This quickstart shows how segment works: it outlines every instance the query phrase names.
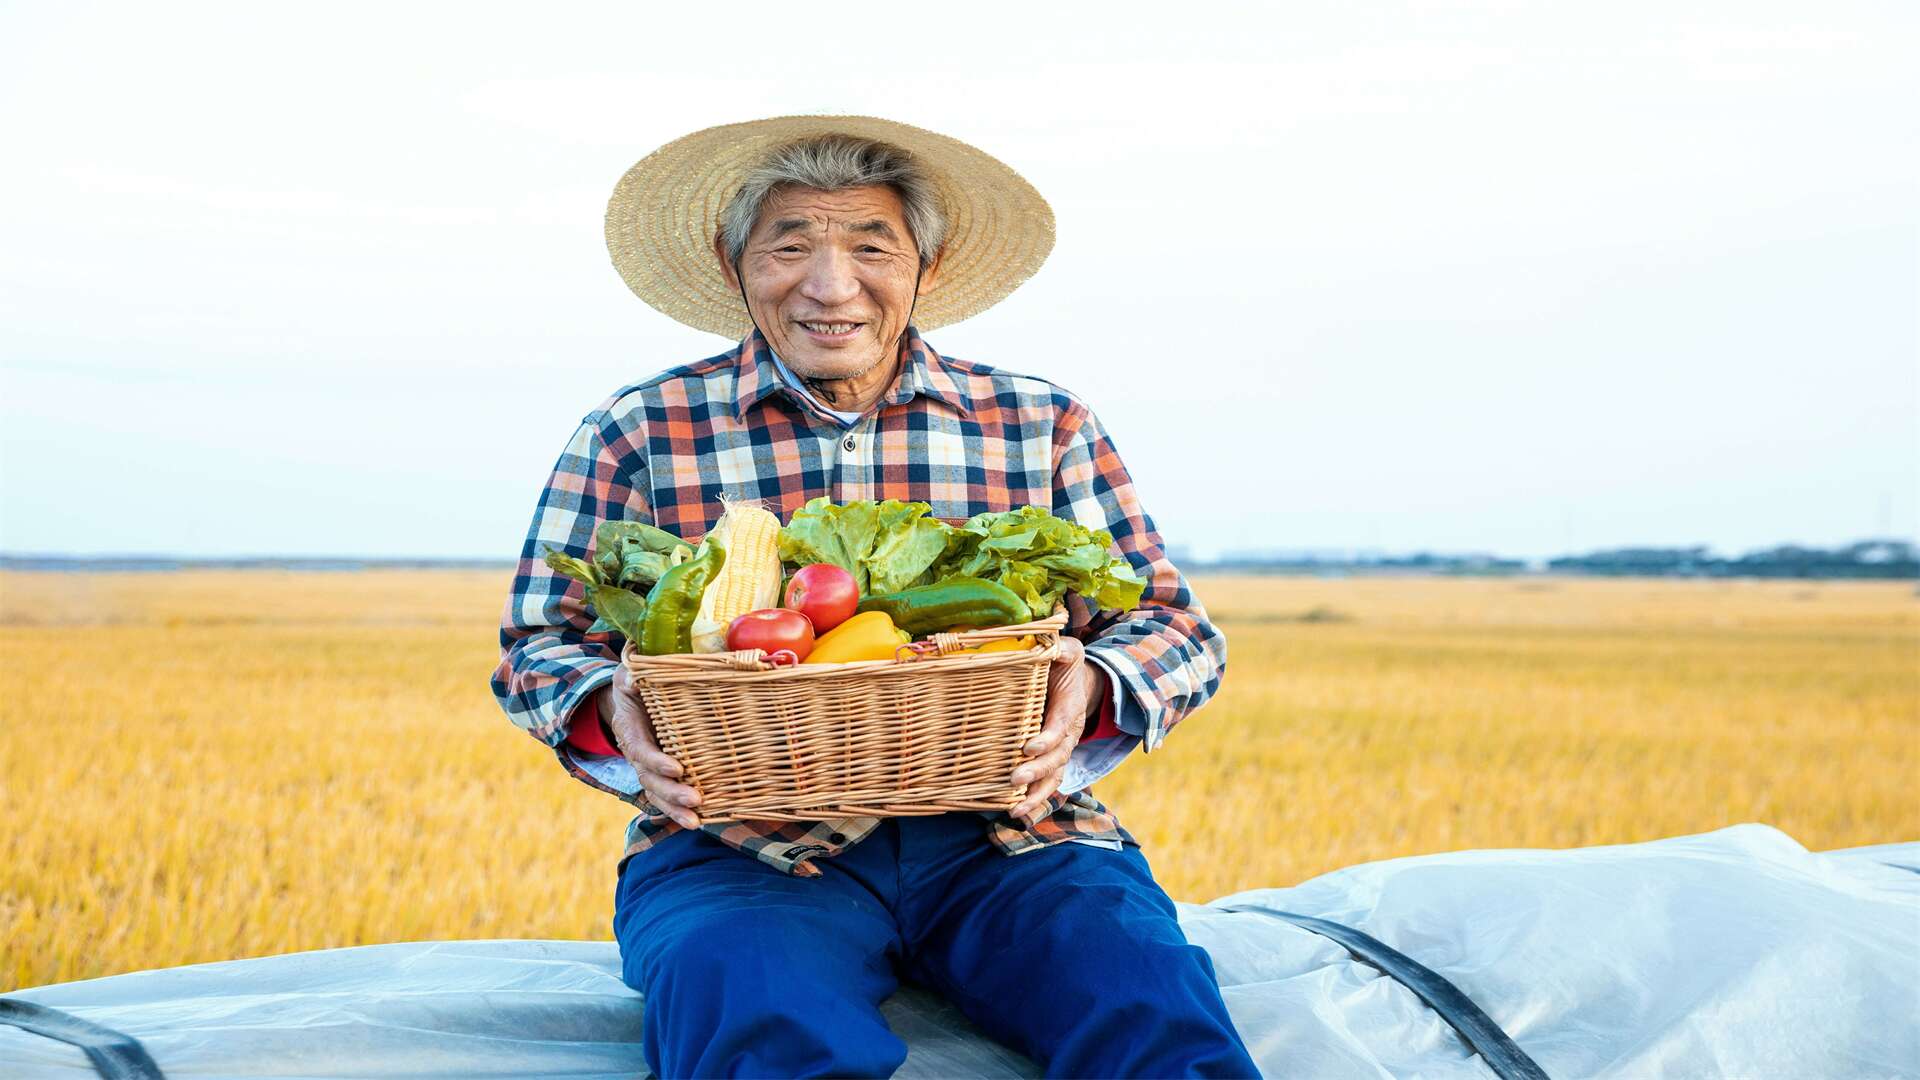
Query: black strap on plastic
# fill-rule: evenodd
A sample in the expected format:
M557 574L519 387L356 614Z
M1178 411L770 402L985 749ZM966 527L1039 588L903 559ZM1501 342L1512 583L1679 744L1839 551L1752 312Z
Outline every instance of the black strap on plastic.
M29 1032L76 1046L84 1052L99 1075L107 1080L164 1080L164 1075L146 1049L133 1037L54 1008L13 998L0 997L0 1023L18 1027Z
M1330 920L1258 906L1235 906L1222 910L1253 912L1277 917L1333 940L1359 960L1403 984L1445 1020L1501 1080L1548 1080L1547 1074L1483 1010L1447 979L1366 933Z

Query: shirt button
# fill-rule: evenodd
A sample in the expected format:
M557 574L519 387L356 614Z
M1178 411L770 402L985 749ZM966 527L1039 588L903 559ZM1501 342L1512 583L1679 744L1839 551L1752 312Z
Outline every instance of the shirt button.
M848 434L843 441L843 449L848 452L853 452L856 448L856 442L855 438L852 434Z
M828 837L829 842L836 845L846 844L847 838L843 833L835 832Z

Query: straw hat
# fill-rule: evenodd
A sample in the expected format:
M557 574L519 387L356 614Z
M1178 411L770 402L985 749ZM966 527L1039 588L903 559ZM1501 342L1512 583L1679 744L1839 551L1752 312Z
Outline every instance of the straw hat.
M805 137L838 133L875 139L905 149L927 170L948 219L948 232L939 279L915 305L913 323L925 331L976 315L1003 299L1041 267L1055 240L1053 212L1033 186L1003 163L967 143L906 124L865 116L785 116L713 127L681 137L657 149L629 169L614 189L606 214L606 239L615 267L635 294L659 311L687 325L736 340L753 328L739 294L726 286L712 250L722 212L752 168L774 147Z

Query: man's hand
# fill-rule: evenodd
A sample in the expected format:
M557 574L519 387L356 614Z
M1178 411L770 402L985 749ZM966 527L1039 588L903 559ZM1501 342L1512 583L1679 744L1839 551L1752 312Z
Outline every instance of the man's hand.
M601 715L606 717L616 745L637 772L642 790L650 802L664 811L671 820L689 829L698 828L701 822L694 810L700 803L700 795L695 789L677 781L685 772L678 760L665 754L658 745L643 700L632 684L630 673L622 666L612 683L602 690L598 705Z
M1010 812L1017 818L1027 819L1028 827L1038 823L1050 797L1060 788L1067 764L1088 722L1108 693L1107 680L1101 668L1086 662L1081 641L1063 635L1059 640L1060 650L1050 668L1044 724L1040 732L1022 748L1030 759L1015 769L1011 779L1016 786L1030 784L1024 797Z

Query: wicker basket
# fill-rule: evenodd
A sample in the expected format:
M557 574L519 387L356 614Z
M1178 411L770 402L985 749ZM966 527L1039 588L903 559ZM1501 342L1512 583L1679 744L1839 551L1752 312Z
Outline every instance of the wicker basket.
M700 790L702 820L820 820L850 816L911 816L962 810L1007 810L1025 793L1009 780L1024 758L1020 747L1042 727L1048 674L1067 615L1060 610L1037 622L954 634L938 634L891 660L777 667L760 650L644 657L629 647L623 657L651 717L660 746L686 768L685 782ZM949 655L959 648L1033 634L1036 646L1026 651Z

